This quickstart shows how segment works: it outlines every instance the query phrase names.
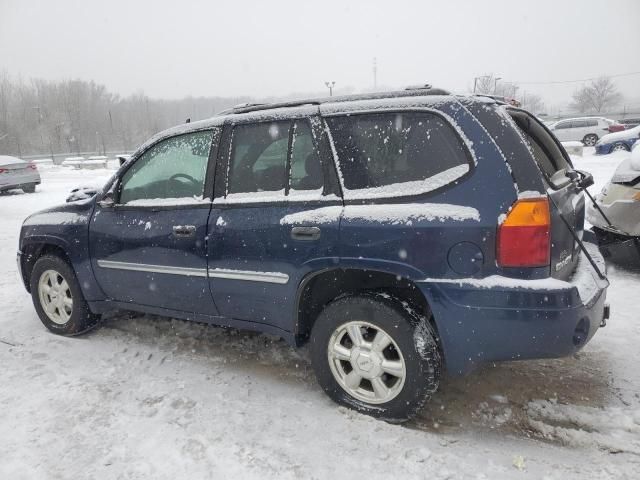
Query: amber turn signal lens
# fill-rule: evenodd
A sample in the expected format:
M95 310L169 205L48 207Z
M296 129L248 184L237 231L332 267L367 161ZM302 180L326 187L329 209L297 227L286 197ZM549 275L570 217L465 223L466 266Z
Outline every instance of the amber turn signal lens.
M550 223L550 218L548 198L533 198L531 199L521 199L516 202L511 209L502 225L511 227L522 226L540 226L544 225L548 226Z

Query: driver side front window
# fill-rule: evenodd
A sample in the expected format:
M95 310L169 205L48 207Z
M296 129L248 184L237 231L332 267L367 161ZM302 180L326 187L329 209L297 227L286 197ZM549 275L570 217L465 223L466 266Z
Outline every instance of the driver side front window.
M127 170L122 179L119 204L152 204L159 200L182 199L188 199L201 200L203 196L204 182L212 139L213 131L202 131L172 137L162 141L149 149Z

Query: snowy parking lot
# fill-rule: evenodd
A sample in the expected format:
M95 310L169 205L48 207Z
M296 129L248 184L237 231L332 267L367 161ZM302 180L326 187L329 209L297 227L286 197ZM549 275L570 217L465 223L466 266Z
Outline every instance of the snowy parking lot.
M612 317L581 353L570 358L489 365L465 378L448 379L416 420L401 426L387 424L334 405L316 383L305 350L295 351L278 338L152 316L110 315L99 329L77 339L54 336L41 325L27 293L16 276L15 256L20 226L27 214L63 201L74 186L103 183L112 172L108 170L73 170L63 167L42 167L43 182L34 195L13 191L0 195L0 479L91 478L356 478L505 479L640 478L640 369L638 363L640 273L613 266L609 270ZM575 167L593 172L596 183L592 191L597 193L628 152L596 157L588 147L584 157L575 157Z

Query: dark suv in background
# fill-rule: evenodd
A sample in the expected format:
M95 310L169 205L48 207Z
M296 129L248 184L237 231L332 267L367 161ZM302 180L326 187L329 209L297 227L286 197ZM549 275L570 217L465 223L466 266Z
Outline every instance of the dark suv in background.
M437 388L442 373L465 374L484 362L570 355L585 345L607 316L602 258L595 247L583 242L584 197L580 190L587 176L574 170L568 157L554 136L529 112L482 96L454 96L443 90L426 88L396 92L265 105L243 105L205 121L186 124L160 133L144 144L95 197L44 210L27 218L21 230L18 260L22 276L42 322L53 332L72 336L96 326L101 313L114 309L126 309L275 334L295 346L310 343L312 362L321 386L335 401L389 421L402 421L413 415Z

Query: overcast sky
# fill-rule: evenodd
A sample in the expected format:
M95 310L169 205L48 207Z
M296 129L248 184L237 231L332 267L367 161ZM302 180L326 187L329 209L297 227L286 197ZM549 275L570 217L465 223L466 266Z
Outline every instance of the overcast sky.
M340 87L351 86L358 90L373 87L372 60L377 57L379 85L400 86L427 82L456 91L465 91L472 86L474 76L493 72L506 80L520 81L524 90L545 95L547 102L562 102L580 84L558 85L530 85L524 83L570 80L640 71L640 0L527 0L355 1L210 1L58 0L52 1L0 0L0 69L14 76L54 79L80 78L99 82L123 96L140 90L153 97L177 98L187 96L276 95L323 90L325 80L335 80ZM616 78L617 85L629 97L640 98L640 75Z

